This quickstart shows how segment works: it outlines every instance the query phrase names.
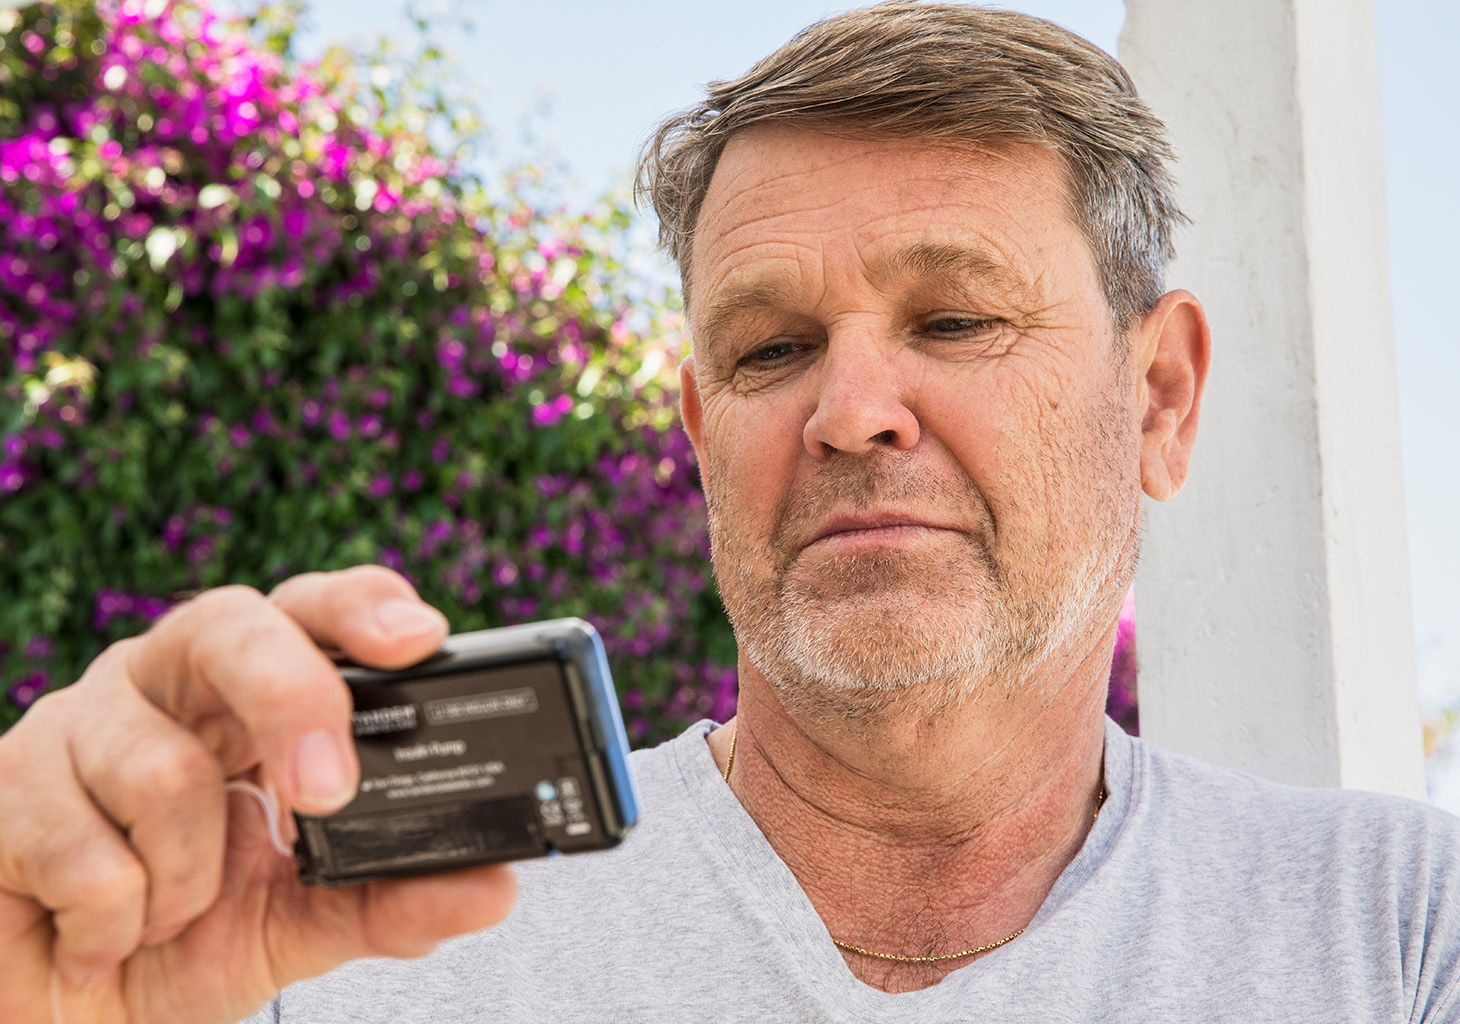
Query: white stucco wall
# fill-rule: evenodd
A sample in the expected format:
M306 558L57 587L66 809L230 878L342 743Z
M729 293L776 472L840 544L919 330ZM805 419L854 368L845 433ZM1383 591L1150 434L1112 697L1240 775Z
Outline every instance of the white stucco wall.
M1214 332L1213 365L1190 482L1173 503L1152 506L1137 591L1142 733L1158 744L1285 782L1378 789L1423 798L1423 764L1410 618L1395 380L1390 319L1372 8L1366 0L1130 0L1119 53L1143 95L1173 131L1185 204L1196 225L1178 236L1179 257L1167 283L1192 289L1206 304Z

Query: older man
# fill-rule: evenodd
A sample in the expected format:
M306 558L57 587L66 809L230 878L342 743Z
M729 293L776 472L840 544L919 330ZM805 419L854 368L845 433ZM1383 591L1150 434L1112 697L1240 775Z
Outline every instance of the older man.
M705 471L716 572L741 645L740 713L634 757L644 799L643 824L613 853L521 866L522 903L504 925L449 942L421 961L345 959L423 954L437 939L498 921L513 898L504 868L325 892L303 890L252 807L226 799L223 779L256 770L292 808L324 812L346 801L355 782L346 696L320 645L388 666L428 654L446 627L398 578L377 569L295 579L265 600L242 590L207 594L101 658L75 687L42 702L2 742L0 812L0 1016L7 1020L227 1021L267 1004L256 1021L636 1020L1460 1020L1460 822L1393 798L1281 788L1162 754L1124 735L1101 714L1118 610L1135 568L1141 491L1164 500L1184 481L1208 356L1207 327L1196 299L1161 287L1175 211L1162 131L1110 57L1049 24L1011 13L899 2L824 21L659 130L643 174L682 272L696 351L682 369L684 421Z

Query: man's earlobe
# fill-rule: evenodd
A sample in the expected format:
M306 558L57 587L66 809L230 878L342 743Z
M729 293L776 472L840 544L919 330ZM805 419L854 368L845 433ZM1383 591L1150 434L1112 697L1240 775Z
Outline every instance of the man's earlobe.
M1179 289L1163 296L1137 326L1136 353L1142 432L1140 459L1142 488L1151 498L1164 501L1174 496L1185 482L1196 437L1200 405L1210 358L1210 333L1205 314L1198 300L1190 293Z

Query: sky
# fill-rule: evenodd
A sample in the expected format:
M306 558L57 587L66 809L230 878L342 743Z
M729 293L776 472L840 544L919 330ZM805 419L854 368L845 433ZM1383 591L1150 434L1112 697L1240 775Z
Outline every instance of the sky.
M1460 188L1460 133L1453 131L1460 102L1460 65L1448 51L1460 32L1460 4L1452 0L1377 0L1376 15L1396 361L1399 382L1408 542L1421 702L1429 714L1460 702L1460 554L1456 513L1460 495L1460 333L1448 301L1460 291ZM448 33L442 40L459 58L505 158L553 156L568 175L563 194L584 204L626 179L641 140L664 113L697 101L705 81L737 75L813 20L859 4L806 0L633 0L542 0L528 4L480 0L467 4L475 29ZM388 0L311 0L312 27L299 41L306 56L333 42L357 45L379 36L413 39L399 5ZM1114 53L1124 17L1123 0L1016 0L1001 4L1057 21ZM1460 769L1441 780L1443 802L1460 810Z

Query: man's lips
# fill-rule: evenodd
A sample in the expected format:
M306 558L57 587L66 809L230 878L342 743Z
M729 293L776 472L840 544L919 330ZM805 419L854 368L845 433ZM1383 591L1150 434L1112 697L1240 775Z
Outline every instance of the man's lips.
M850 546L890 544L931 531L954 531L956 528L915 515L892 513L836 517L819 526L803 547L808 548L818 544Z

